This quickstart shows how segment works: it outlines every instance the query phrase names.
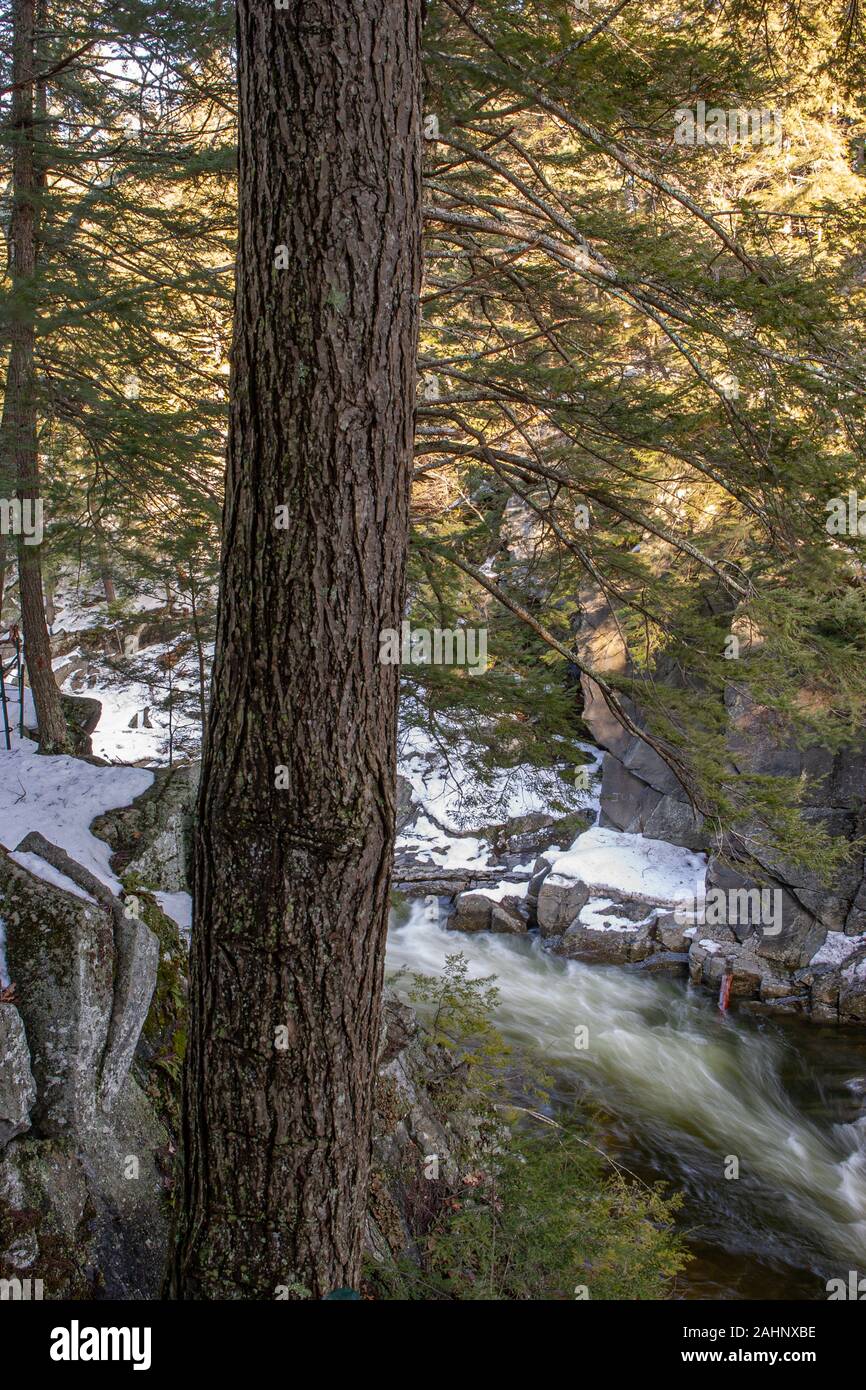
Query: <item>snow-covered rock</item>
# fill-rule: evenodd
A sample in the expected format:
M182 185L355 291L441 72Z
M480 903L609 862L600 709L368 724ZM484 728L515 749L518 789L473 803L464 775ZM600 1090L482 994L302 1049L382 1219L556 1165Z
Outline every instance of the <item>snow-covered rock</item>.
M866 944L866 934L848 936L844 933L830 931L819 949L810 960L810 966L829 965L837 966L841 964L850 956Z
M454 910L446 924L449 929L470 932L490 930L510 934L526 932L528 915L525 903L529 882L517 883L505 880L496 885L461 893L456 896Z
M696 896L702 896L707 856L662 841L595 826L580 836L569 850L555 858L547 884L583 883L592 897L612 896L619 901L634 901L670 909Z
M158 769L141 794L97 817L92 826L93 833L105 840L113 853L112 860L124 875L134 874L142 887L168 894L186 894L191 886L191 836L193 815L200 774L200 763L190 763L169 768Z
M537 920L542 935L557 954L613 962L642 961L656 949L654 934L656 920L673 907L702 894L706 861L703 855L656 840L595 826L578 838L568 851L547 857L552 866L538 889Z
M99 767L76 757L39 755L34 744L26 740L16 740L11 751L3 751L3 776L0 780L0 844L12 851L29 832L38 831L115 892L120 888L119 881L110 868L110 846L90 833L91 822L101 813L127 804L148 789L154 775L145 769L128 767ZM38 876L80 896L81 891L34 854L19 858L23 866Z

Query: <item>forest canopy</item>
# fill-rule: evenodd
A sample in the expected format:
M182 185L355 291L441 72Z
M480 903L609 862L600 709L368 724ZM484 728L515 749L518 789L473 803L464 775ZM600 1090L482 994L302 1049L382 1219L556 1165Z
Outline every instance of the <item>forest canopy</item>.
M629 723L639 693L640 733L674 770L698 809L721 830L764 835L795 858L821 845L796 819L796 786L733 775L724 744L724 703L745 688L796 732L836 747L861 726L866 688L861 537L856 508L863 453L864 136L859 15L814 4L479 4L448 0L430 5L424 32L424 262L410 573L410 617L420 625L487 625L489 658L484 682L453 668L413 666L403 673L408 702L429 724L457 713L476 728L479 756L504 733L523 750L555 749L575 730L568 681L592 665L575 640L583 593L602 592L629 652L628 672L595 672L610 708ZM47 525L40 558L46 584L66 566L102 580L108 604L121 606L142 574L193 601L200 653L212 637L228 389L235 232L236 113L232 13L227 5L130 3L84 6L55 3L37 28L34 152L37 241L33 273L15 273L10 184L6 186L4 321L33 328L39 471ZM15 89L10 19L0 29L4 159L9 167L22 137L12 118ZM524 539L520 560L502 547L502 527L515 524ZM2 468L13 469L7 425ZM824 844L827 868L840 851Z

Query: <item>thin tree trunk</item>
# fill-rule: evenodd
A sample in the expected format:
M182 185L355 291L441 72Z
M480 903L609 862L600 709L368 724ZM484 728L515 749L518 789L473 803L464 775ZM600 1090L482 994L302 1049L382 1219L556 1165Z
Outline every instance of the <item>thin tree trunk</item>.
M105 538L105 534L98 516L93 516L92 520L96 537L98 571L103 588L105 599L108 604L114 604L117 600L117 595L108 555L108 549Z
M420 273L420 0L307 0L285 9L239 0L240 228L229 448L216 654L198 808L189 1041L185 1067L182 1213L169 1290L180 1298L322 1297L335 1287L357 1284L366 1199L395 807L397 668L378 663L380 629L400 626L404 590ZM288 530L274 524L288 507Z
M115 586L111 572L107 565L100 557L99 567L100 577L103 587L104 595L107 603L112 604L116 603L117 597Z
M5 598L5 588L6 570L8 562L7 549L7 544L5 535L0 535L0 631L2 631L2 615Z
M203 740L207 715L207 689L205 660L198 609L198 587L195 575L193 560L190 556L189 565L189 583L191 603L191 615L194 638L196 647L199 693L200 718Z
M37 258L36 200L42 184L35 157L34 106L34 71L36 36L34 0L13 0L13 82L19 84L13 94L11 126L15 134L13 161L13 207L11 225L13 291L20 291L33 283ZM70 741L52 668L50 640L45 615L39 546L25 544L23 534L18 540L20 604L27 670L37 715L40 752L67 751ZM17 313L10 327L10 358L4 416L3 448L10 466L3 471L15 474L20 500L39 498L34 315Z
M4 404L2 417L0 417L0 498L11 498L15 487L15 478L11 471L12 461L10 455L8 429L8 372L9 360L7 357L4 393ZM9 548L6 533L0 535L0 631L2 631L2 614L5 598L6 569L10 562Z
M168 676L168 765L170 769L173 765L174 737L174 724L173 720L174 708L174 695L173 662L169 651L167 672Z
M54 623L56 615L56 608L54 596L55 592L54 580L50 572L42 571L42 578L44 605L44 609L46 624L50 627Z

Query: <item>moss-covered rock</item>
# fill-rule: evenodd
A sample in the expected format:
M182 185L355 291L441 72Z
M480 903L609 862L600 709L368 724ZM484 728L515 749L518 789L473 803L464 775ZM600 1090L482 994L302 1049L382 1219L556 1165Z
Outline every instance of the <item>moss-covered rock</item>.
M16 1006L0 1004L0 1026L21 1018L13 1039L18 1057L17 1137L10 1136L0 1155L0 1277L42 1280L43 1298L152 1298L158 1295L168 1235L168 1206L165 1170L171 1142L154 1106L129 1071L141 1029L150 1008L157 975L158 938L136 910L130 912L99 883L88 897L78 897L33 875L0 850L0 914L5 922L7 963L16 991ZM67 869L86 878L86 871L63 858ZM63 855L45 841L44 854ZM28 1111L33 1128L25 1135Z
M151 786L129 806L112 810L97 818L91 826L92 833L106 841L113 850L112 867L120 878L134 873L140 883L150 889L169 892L189 891L191 884L191 839L194 810L200 772L200 763L192 763L157 771Z
M0 913L6 924L6 951L10 977L16 986L19 1012L23 1018L38 1095L33 1111L33 1127L40 1137L63 1137L73 1131L83 1131L92 1124L96 1113L102 1061L107 1043L114 996L114 944L112 915L104 905L69 894L33 876L0 850Z
M146 1097L133 1079L128 1077L110 1116L101 1116L85 1135L74 1132L64 1139L18 1138L0 1156L0 1278L41 1279L44 1299L151 1299L159 1295L168 1237L169 1213L163 1169L168 1138Z

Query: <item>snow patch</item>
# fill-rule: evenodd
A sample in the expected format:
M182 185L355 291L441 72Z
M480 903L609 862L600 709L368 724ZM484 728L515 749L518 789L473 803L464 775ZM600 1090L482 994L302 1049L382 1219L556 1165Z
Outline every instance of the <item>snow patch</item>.
M504 880L494 886L472 889L473 893L496 902L501 902L505 897L522 898L526 896L529 886L528 882L517 883Z
M855 936L848 936L841 932L828 931L827 935L823 944L811 959L810 965L815 966L826 964L835 966L839 965L855 951L866 943L866 934Z
M185 891L169 892L156 891L153 895L166 915L174 921L179 928L183 936L188 940L191 931L193 903L192 896Z
M414 852L419 863L425 863L444 868L486 868L490 862L490 847L487 841L475 836L451 837L426 816L419 816L415 824L396 839L396 850L406 850Z
M613 900L606 898L592 898L587 902L578 915L578 921L582 926L597 931L636 932L638 928L647 923L636 923L630 919L616 916L607 910L615 906ZM647 921L652 920L651 916Z
M694 896L703 897L706 871L706 856L658 840L605 828L595 827L580 835L569 850L555 858L547 882L552 886L578 881L590 884L602 894L624 897L657 905L671 907Z
M169 712L163 705L169 694L168 675L160 665L160 660L172 654L172 647L164 644L154 644L135 653L130 662L138 674L132 677L108 663L96 674L92 668L86 682L77 671L72 671L61 687L64 692L100 700L102 711L98 724L90 739L95 755L114 762L146 761L155 765L169 762ZM172 688L171 734L175 757L197 754L200 741L197 692L198 676L195 654L189 650L174 665L171 676ZM205 660L210 665L213 649L211 643L204 648ZM144 726L144 711L149 710L150 728ZM138 727L130 728L130 722L136 715Z
M430 817L447 832L455 833L539 812L557 817L578 811L597 810L597 798L591 789L604 753L590 743L577 745L593 759L587 766L590 790L571 788L555 769L542 769L529 765L495 769L482 781L472 769L469 744L456 727L446 749L440 746L420 727L403 727L400 740L399 772L410 782L416 797Z
M110 846L89 832L95 816L130 803L150 787L154 775L145 769L128 767L100 767L67 755L41 756L29 740L20 741L2 755L3 778L0 782L0 843L11 851L29 831L38 831L59 847L116 893L122 885L110 869ZM78 892L77 896L87 896L36 855L22 855L17 857L29 870L47 882Z

